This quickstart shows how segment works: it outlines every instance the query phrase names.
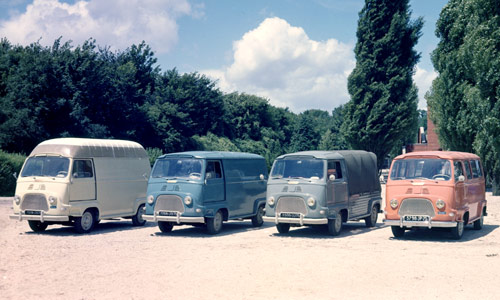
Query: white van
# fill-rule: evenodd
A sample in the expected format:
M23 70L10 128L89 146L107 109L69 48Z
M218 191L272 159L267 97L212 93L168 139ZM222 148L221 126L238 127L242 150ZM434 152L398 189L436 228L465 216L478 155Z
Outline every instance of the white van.
M30 228L34 231L44 231L48 225L55 224L73 225L78 233L89 233L95 224L101 220L120 217L127 218L132 218L133 225L144 225L145 221L142 216L146 199L147 182L151 169L147 153L141 145L132 141L71 138L59 138L45 141L36 146L24 163L18 178L13 206L14 214L9 218L20 220L28 220Z

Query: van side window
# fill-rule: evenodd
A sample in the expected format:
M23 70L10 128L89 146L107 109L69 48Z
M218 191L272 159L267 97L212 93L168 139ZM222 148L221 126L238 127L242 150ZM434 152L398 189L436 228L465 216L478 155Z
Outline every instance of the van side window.
M207 162L206 173L206 179L222 178L222 173L220 163L219 161L209 161Z
M337 179L341 179L342 177L342 172L341 165L339 161L328 161L327 177L328 179L330 175L335 175L336 180Z
M481 166L481 164L479 160L475 160L476 168L477 166L478 177L483 177Z
M470 166L468 161L465 161L464 163L467 176L468 179L471 179L472 178L472 174Z
M462 162L456 161L454 163L454 175L455 181L458 181L459 176L464 176L463 166Z
M74 178L89 178L93 177L93 171L92 164L91 160L74 160L72 173Z
M476 178L478 178L479 177L477 167L476 162L475 160L471 160L470 163L473 177Z

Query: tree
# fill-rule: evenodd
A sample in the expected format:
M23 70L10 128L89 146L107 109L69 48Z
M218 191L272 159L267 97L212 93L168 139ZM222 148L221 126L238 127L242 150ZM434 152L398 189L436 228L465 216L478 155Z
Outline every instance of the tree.
M421 35L423 20L419 18L411 22L408 0L366 0L365 5L359 14L357 34L357 43L355 49L356 65L348 80L348 90L352 99L345 105L344 123L342 127L347 142L353 149L364 149L375 153L378 158L378 165L380 169L386 155L406 136L415 134L417 125L417 90L412 80L415 66L421 56L413 49Z
M488 179L492 184L494 194L500 195L500 82L500 15L500 6L496 0L451 0L443 9L437 22L436 35L440 40L437 47L432 54L432 61L439 75L433 82L432 88L427 97L430 110L430 116L436 127L440 142L445 149L469 152L476 152L482 159Z

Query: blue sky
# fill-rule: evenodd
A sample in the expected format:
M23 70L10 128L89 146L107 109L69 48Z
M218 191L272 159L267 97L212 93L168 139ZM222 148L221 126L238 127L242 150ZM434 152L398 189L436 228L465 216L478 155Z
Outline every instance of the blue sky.
M353 50L356 40L358 13L365 2L360 0L251 0L153 0L149 1L131 0L88 0L84 1L64 0L0 0L0 37L6 37L11 43L26 45L41 38L41 44L50 45L59 35L77 45L90 37L96 38L98 45L109 46L114 50L122 50L143 40L152 47L161 69L165 71L174 68L181 72L199 72L217 81L219 88L225 92L235 91L258 95L268 99L272 105L288 107L296 113L311 108L330 111L349 100L347 89L347 78L355 63ZM413 78L419 89L419 108L425 108L424 95L436 75L430 61L430 53L436 46L438 41L434 34L436 21L447 0L410 0L412 18L423 17L425 22L421 38L416 48L423 55Z

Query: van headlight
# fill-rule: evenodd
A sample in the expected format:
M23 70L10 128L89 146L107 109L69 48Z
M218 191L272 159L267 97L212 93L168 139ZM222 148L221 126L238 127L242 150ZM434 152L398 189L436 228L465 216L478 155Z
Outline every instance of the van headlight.
M275 203L275 199L272 195L270 198L269 196L267 203L271 206L273 206Z
M436 203L436 207L441 210L442 209L445 207L445 203L442 199L438 199Z
M14 200L16 205L19 205L21 201L21 197L19 195L15 195Z
M154 196L153 195L149 195L147 199L148 204L153 204L154 202Z
M51 196L49 196L48 201L49 199L49 204L51 205L55 205L57 202L57 197Z
M391 198L390 203L391 208L396 209L398 205L398 203L397 199L392 199Z
M315 204L315 199L313 197L309 197L307 200L307 204L309 207L313 207Z
M190 205L192 202L192 197L188 195L188 196L185 197L184 200L185 205Z

